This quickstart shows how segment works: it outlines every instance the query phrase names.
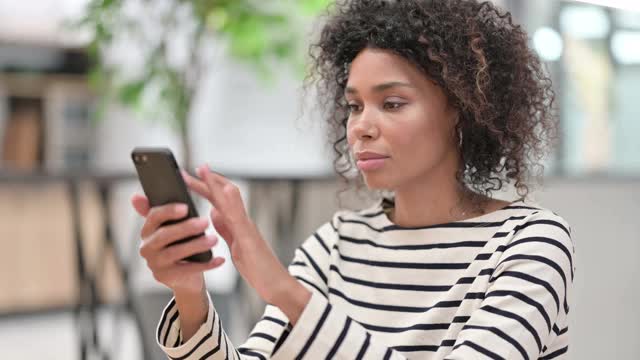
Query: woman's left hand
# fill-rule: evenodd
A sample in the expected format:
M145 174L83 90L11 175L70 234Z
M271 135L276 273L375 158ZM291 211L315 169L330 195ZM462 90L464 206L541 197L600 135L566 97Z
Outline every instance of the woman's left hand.
M208 199L212 206L210 215L213 225L222 238L226 241L230 250L232 260L236 268L242 276L258 293L261 298L268 303L276 304L296 287L301 286L288 272L280 262L247 214L238 187L220 174L212 172L206 164L197 168L197 178L182 170L182 174L188 187L200 195Z

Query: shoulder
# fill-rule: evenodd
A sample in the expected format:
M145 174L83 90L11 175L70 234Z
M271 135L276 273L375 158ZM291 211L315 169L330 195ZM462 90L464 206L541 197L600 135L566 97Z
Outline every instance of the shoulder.
M534 206L538 209L532 211L519 222L512 230L511 238L507 243L503 255L508 258L514 254L521 259L532 259L550 263L554 262L560 265L555 268L562 268L571 274L571 279L575 270L575 244L572 235L572 230L570 224L564 217L550 209L539 206Z
M570 241L572 230L570 223L560 214L550 209L535 203L527 203L527 206L531 208L521 222L516 225L513 229L514 235L524 234L528 236L550 236L555 235L558 237L563 237Z

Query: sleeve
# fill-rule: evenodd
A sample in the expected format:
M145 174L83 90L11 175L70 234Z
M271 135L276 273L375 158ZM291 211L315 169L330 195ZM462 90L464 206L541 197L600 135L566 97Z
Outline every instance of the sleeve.
M255 326L246 342L237 348L233 345L224 330L218 314L208 293L209 309L206 320L192 337L186 342L182 343L179 315L173 298L163 311L157 330L157 340L160 347L165 352L169 359L180 360L203 359L268 359L277 344L277 339L286 337L291 328L286 317L278 308L268 304L263 316Z
M574 264L575 250L571 235L571 228L563 218L549 211L541 211L528 217L526 221L515 228L511 241L502 247L502 254L490 279L486 295L479 308L473 312L458 336L450 354L444 359L453 360L485 358L496 359L538 359L541 354L545 352L547 341L556 322L568 316L575 268Z

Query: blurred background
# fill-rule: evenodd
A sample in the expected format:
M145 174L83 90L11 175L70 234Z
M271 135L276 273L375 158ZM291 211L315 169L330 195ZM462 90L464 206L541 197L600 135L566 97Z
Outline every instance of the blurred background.
M207 1L163 0L0 0L0 323L0 346L6 359L164 359L153 338L160 313L172 294L155 280L138 254L140 219L130 206L129 197L140 190L129 153L136 146L171 147L182 166L191 169L205 161L239 185L250 214L283 262L288 263L296 247L341 206L355 208L369 204L370 198L348 194L339 203L337 193L343 186L332 173L333 154L326 145L319 110L309 104L314 92L302 92L306 48L319 24L314 19L331 0L279 0L267 4L246 0ZM640 106L640 3L629 1L494 0L527 28L531 45L544 60L557 90L561 122L561 146L546 159L544 183L531 198L564 217L572 225L577 267L569 353L571 359L640 359L640 259ZM229 260L222 268L206 273L208 285L225 327L237 346L242 343L265 305L243 284ZM508 201L516 197L512 188L495 195ZM228 250L222 243L214 251L228 258ZM207 204L198 203L203 215Z

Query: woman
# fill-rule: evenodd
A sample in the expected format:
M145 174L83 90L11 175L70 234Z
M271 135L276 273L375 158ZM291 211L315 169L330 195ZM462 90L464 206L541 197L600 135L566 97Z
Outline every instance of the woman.
M158 343L172 359L290 359L297 358L384 359L510 359L565 358L568 347L568 317L574 268L574 249L568 223L552 211L525 201L528 192L527 177L553 136L557 124L552 112L553 92L536 56L529 50L525 32L491 4L471 0L353 0L335 5L312 52L315 77L332 125L337 173L349 173L353 159L368 189L389 191L392 195L361 211L339 211L298 248L288 270L280 263L245 212L238 188L203 165L194 177L183 173L189 187L212 203L211 222L229 245L235 268L269 305L245 343L237 347L228 340L205 286L202 272L220 266L225 260L219 257L206 264L182 263L179 259L213 247L219 239L210 235L181 245L166 247L174 241L207 229L208 219L195 219L160 228L160 223L185 216L186 208L174 204L150 209L145 197L136 194L131 201L138 212L145 217L140 251L157 280L172 289L175 296L165 309L158 327ZM512 180L521 198L510 202L491 199L490 193Z

